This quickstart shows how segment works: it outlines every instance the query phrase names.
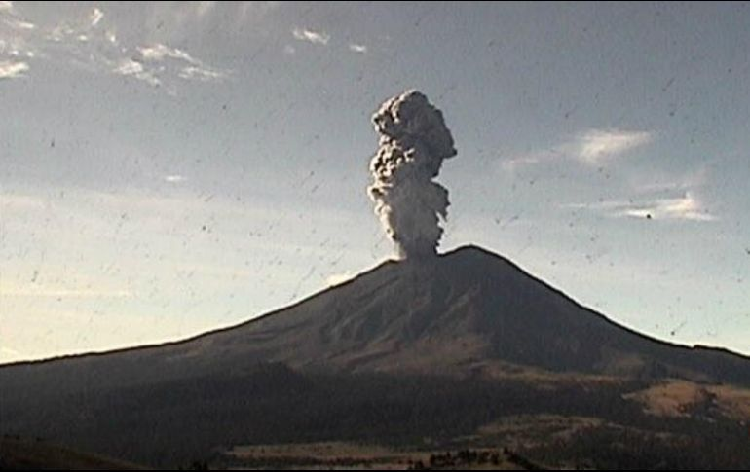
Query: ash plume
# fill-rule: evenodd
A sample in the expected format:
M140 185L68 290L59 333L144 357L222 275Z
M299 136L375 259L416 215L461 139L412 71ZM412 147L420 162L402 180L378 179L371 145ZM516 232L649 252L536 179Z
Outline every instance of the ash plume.
M367 188L370 197L375 203L375 212L379 217L388 236L395 243L399 257L404 258L434 255L443 232L440 222L446 219L449 202L447 189L433 180L438 174L443 161L457 154L451 132L446 126L441 112L431 104L423 93L414 90L407 91L384 102L372 118L376 131L380 134L379 148L369 165L375 182Z

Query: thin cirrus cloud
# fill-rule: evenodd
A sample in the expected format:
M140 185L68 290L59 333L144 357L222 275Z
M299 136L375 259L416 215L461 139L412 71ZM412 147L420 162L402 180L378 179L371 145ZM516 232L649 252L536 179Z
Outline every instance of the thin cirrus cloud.
M326 32L322 31L315 31L310 29L304 28L296 28L291 32L294 38L300 41L304 41L319 45L323 45L324 46L328 44L330 37Z
M188 179L185 176L177 174L171 174L173 175L168 175L164 177L164 181L171 183L176 183L175 184L184 182Z
M193 80L203 82L218 82L224 80L227 76L226 72L220 71L212 68L208 68L200 66L187 66L182 68L178 74L178 77L187 80Z
M175 75L181 79L188 81L211 82L220 82L226 79L229 75L228 71L209 66L185 51L176 48L172 48L164 44L159 43L149 46L136 47L137 54L131 57L120 60L112 70L116 74L127 76L143 81L152 86L158 86L162 85L164 77Z
M9 26L13 29L20 30L32 30L36 28L36 24L26 20L13 16L6 16L2 19L4 23Z
M166 58L171 58L181 60L193 64L199 64L200 62L189 54L188 53L176 48L171 48L163 44L158 43L148 47L138 47L137 50L143 59L149 60L160 61Z
M593 203L577 203L561 205L561 207L591 210L607 216L619 218L641 218L651 220L669 220L703 222L709 222L718 220L716 215L712 214L698 198L691 192L686 192L683 196L671 198L648 199L638 200L631 199L627 200L606 200Z
M591 164L597 164L604 160L618 156L650 142L652 138L652 134L646 131L632 131L616 129L592 129L582 134L578 137L577 148L578 148L577 157L580 161Z
M189 81L210 82L219 82L225 80L228 76L228 71L209 66L185 51L176 48L172 48L164 44L158 43L150 46L137 48L138 56L128 59L132 62L139 63L141 67L149 75L135 76L153 85L158 85L161 81L154 83L151 78L156 78L159 73L168 70L168 65L172 67L179 78Z
M711 172L710 165L704 164L679 175L675 176L670 174L651 170L648 175L643 175L639 173L630 178L630 187L639 194L655 194L673 192L685 192L706 186Z
M172 94L177 92L179 83L191 82L198 83L219 83L229 78L231 71L212 66L183 50L171 47L163 41L150 44L127 44L118 39L116 19L98 7L91 8L82 13L58 18L54 24L45 26L20 17L13 3L0 1L0 21L11 27L4 36L0 34L0 55L12 56L6 59L0 58L0 80L24 77L31 67L27 61L20 61L21 57L39 60L63 60L72 66L91 71L105 71L114 75L140 81L152 87L160 87Z
M13 2L7 1L0 1L0 21L9 27L13 30L32 30L36 28L36 24L20 16L14 7Z
M94 8L90 15L91 23L92 26L95 26L103 19L104 15L102 11L97 8Z
M524 166L540 164L562 159L571 159L589 165L601 165L649 143L653 140L653 133L648 131L628 130L613 128L606 129L592 128L580 133L573 139L543 150L525 154L503 161L503 167L510 170L520 166Z
M364 45L353 43L349 45L349 50L355 53L359 54L363 54L367 53L368 48Z
M162 82L159 78L154 75L151 71L146 69L142 63L131 59L127 58L121 60L112 70L113 73L127 77L131 77L138 80L145 82L152 86L160 86Z
M19 61L4 60L0 62L0 80L11 79L15 79L20 78L25 76L25 72L29 70L29 66L27 62Z

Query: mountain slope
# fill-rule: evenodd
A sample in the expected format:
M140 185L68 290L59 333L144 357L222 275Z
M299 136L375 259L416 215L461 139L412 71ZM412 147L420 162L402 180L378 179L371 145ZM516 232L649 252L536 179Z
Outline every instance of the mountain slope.
M428 437L437 442L473 434L499 418L534 415L594 418L604 443L614 445L613 436L627 430L635 447L665 448L658 454L677 454L674 444L690 444L698 451L710 441L716 452L702 457L671 456L671 464L746 464L746 428L737 422L737 402L746 402L746 391L697 388L700 405L689 399L674 408L695 413L663 419L649 413L660 409L654 396L677 387L658 388L660 380L673 379L750 386L750 359L719 349L674 346L639 335L582 306L499 256L471 245L435 258L415 261L387 262L339 286L332 287L294 305L231 328L212 332L183 342L0 367L0 432L45 437L73 447L147 463L186 464L221 445L339 439L396 442ZM607 451L605 466L628 451ZM510 440L500 435L492 447ZM653 438L669 438L660 446Z
M95 455L83 453L66 449L38 440L24 439L16 437L2 436L0 440L0 470L149 470L144 467Z
M76 389L75 385L130 385L156 380L188 378L219 372L253 370L258 363L273 362L304 371L381 372L427 375L497 375L520 366L556 372L571 372L639 378L680 378L704 381L722 381L750 385L750 360L720 349L680 347L653 340L617 325L600 314L584 308L501 257L469 245L437 258L420 261L388 262L341 285L325 290L295 305L268 314L235 327L210 333L181 343L0 367L0 380L8 389L53 383L57 389Z
M471 245L436 259L414 262L388 263L347 283L296 306L266 316L233 329L203 337L183 346L185 356L227 348L261 359L277 361L299 369L335 369L351 372L382 371L429 375L514 364L554 371L641 377L670 377L750 383L750 364L747 359L721 350L678 347L653 340L621 327L596 312L585 309L562 294L522 271L507 260Z

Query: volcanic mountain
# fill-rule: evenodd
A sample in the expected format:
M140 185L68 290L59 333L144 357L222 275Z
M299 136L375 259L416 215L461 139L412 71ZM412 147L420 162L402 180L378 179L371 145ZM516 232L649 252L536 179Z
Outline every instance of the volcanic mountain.
M408 442L418 438L449 442L486 429L501 418L594 418L600 435L612 434L611 425L660 435L667 422L682 447L694 439L684 430L704 425L723 439L716 444L732 444L746 412L750 415L750 359L719 348L674 346L640 335L579 304L495 254L470 245L437 257L389 262L298 303L231 328L215 331L181 342L0 367L0 432L44 435L95 451L140 461L187 461L220 445L338 439ZM674 412L657 400L670 397ZM650 433L639 436L643 443L654 443ZM739 462L750 456L750 448L736 456ZM560 453L546 459L563 465ZM681 400L674 400L676 385L680 385ZM504 436L525 448L528 442Z

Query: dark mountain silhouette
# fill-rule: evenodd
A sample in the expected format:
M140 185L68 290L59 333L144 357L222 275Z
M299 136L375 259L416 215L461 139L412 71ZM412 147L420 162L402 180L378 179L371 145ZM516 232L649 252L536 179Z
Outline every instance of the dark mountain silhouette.
M11 365L0 368L0 432L36 434L69 440L72 444L134 460L188 461L218 445L344 438L375 441L406 441L426 437L450 439L509 415L546 414L603 418L638 429L673 425L674 433L690 438L685 421L656 419L625 394L649 388L655 382L679 379L693 382L750 386L750 359L722 349L676 346L645 337L583 307L500 256L469 245L435 258L385 263L345 283L323 291L299 303L236 326L177 343ZM742 426L723 417L709 425L724 431L716 437L729 438Z
M36 439L2 436L0 440L0 470L148 470L136 465L99 456L70 450Z

